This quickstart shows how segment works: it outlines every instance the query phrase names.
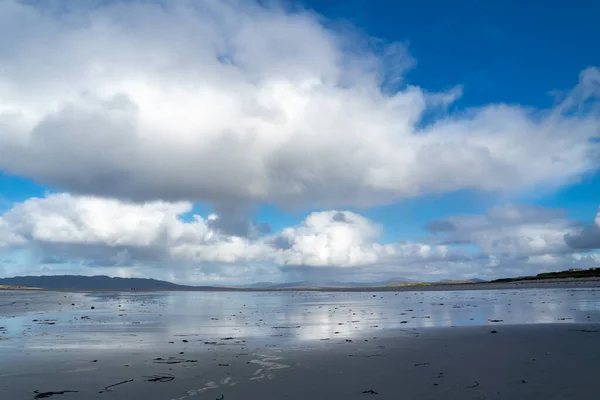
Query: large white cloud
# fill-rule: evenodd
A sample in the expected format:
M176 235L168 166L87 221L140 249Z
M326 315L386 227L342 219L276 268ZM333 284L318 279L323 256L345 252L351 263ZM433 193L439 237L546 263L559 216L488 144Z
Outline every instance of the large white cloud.
M371 220L351 212L328 211L311 214L301 225L284 229L281 233L269 238L268 243L276 248L275 259L280 265L305 266L331 266L352 267L384 264L405 267L409 264L416 262L422 263L427 260L439 260L448 256L449 252L446 246L433 246L421 243L407 242L400 242L384 244L378 242L382 228Z
M402 71L413 63L405 48L397 44L375 51L368 38L331 31L315 13L260 6L250 1L217 1L162 3L130 1L90 7L70 5L58 9L9 0L0 3L0 169L79 193L139 200L195 200L212 202L226 210L265 201L286 207L316 204L333 207L380 204L410 196L469 188L488 191L521 189L536 184L558 185L598 166L591 137L599 134L598 110L595 101L600 80L600 71L594 67L582 71L578 85L553 109L533 110L514 105L492 104L457 115L446 115L421 128L421 118L427 109L444 107L461 93L459 89L436 95L409 85L397 92L381 87L402 80Z
M586 267L600 265L600 257L594 253L578 253L565 244L565 232L578 232L579 226L570 221L558 210L509 205L492 209L484 216L458 216L431 223L428 228L439 233L420 242L381 242L382 227L375 222L350 211L329 211L313 212L298 224L263 235L237 236L224 233L216 227L219 216L213 214L205 218L191 214L192 203L155 201L141 204L125 201L62 193L49 195L43 198L32 198L17 204L0 216L0 253L5 255L3 274L19 274L102 273L120 276L146 276L190 283L204 282L233 283L315 278L380 280L391 277L428 280L518 275L568 267ZM469 243L478 247L478 252L461 252L444 243ZM12 264L5 263L15 251L28 254L27 266L22 259Z
M44 253L53 256L64 252L69 259L79 258L100 263L110 261L160 261L180 257L209 262L238 262L253 258L253 244L245 238L223 235L210 227L212 221L219 217L212 215L205 219L196 215L192 222L183 222L179 217L192 210L192 204L187 202L170 203L159 201L142 204L85 196L73 196L69 194L56 194L41 198L32 198L16 205L0 217L0 225L7 234L4 246L34 245Z
M162 268L171 270L245 280L258 278L243 275L271 269L271 274L277 274L281 266L296 268L370 268L376 270L382 266L400 268L429 261L439 261L451 257L447 247L405 242L383 244L379 243L380 227L372 221L349 211L328 211L312 213L299 224L265 236L253 238L229 235L211 227L219 217L214 214L205 219L195 214L189 222L181 219L192 210L191 204L183 202L169 203L160 201L142 204L85 196L75 196L68 194L53 194L43 198L32 198L16 205L0 216L1 249L24 249L38 255L38 264L59 265L77 263L84 266L115 268L127 268L154 267L158 274Z

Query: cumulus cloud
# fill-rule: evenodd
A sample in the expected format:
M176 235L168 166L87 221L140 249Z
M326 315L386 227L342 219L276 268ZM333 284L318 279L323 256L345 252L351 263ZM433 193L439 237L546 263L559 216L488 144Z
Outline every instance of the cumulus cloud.
M591 268L600 266L600 255L590 246L575 247L574 243L590 243L591 239L587 234L590 227L580 222L568 219L564 210L534 206L507 204L489 209L484 215L464 215L454 216L441 220L432 221L424 227L432 234L423 241L427 243L453 245L467 245L476 250L476 254L457 268L456 264L440 268L441 272L453 271L455 276L470 277L484 277L488 278L533 275L541 272L556 271L572 268Z
M322 266L333 266L350 267L387 264L407 264L417 261L422 262L429 259L438 259L446 257L449 252L446 246L433 246L425 244L404 242L385 244L376 242L381 233L381 227L370 220L352 212L328 211L310 214L300 225L284 229L281 233L270 238L269 242L275 249L275 260L282 265L321 267Z
M53 256L64 252L71 259L82 258L99 264L104 263L111 265L116 261L164 261L184 254L197 261L216 262L226 262L241 261L252 257L253 248L245 238L221 234L218 229L211 228L212 222L218 216L212 215L205 219L196 215L192 222L182 222L180 216L192 210L192 204L187 202L169 202L158 201L142 204L85 196L74 196L66 193L53 195L43 198L32 198L16 205L2 216L0 222L13 239L4 246L24 244L33 245L45 254Z
M583 268L600 265L600 257L594 252L577 252L565 243L566 232L574 235L581 232L581 225L568 220L561 210L511 205L492 208L485 215L457 216L430 223L429 228L436 233L420 241L381 242L383 226L352 211L335 210L314 212L298 223L275 232L261 232L255 235L225 233L216 222L220 217L214 213L206 217L191 215L192 203L156 201L143 203L59 193L18 203L0 216L0 254L4 254L4 273L20 274L101 273L119 276L147 276L187 283L244 283L269 280L276 281L295 279L382 280L391 277L428 280L509 276L575 267ZM15 250L28 255L27 266L21 260L8 264ZM453 243L467 243L476 247L477 251L458 250Z
M445 246L403 242L384 244L378 243L382 227L368 219L349 211L332 211L314 212L298 225L286 228L279 232L253 238L224 233L211 222L219 218L214 214L206 218L196 215L187 223L180 218L192 210L191 203L155 201L143 204L63 193L50 195L44 198L32 198L16 205L0 217L0 227L4 233L0 248L8 249L25 248L37 254L39 263L48 266L76 262L87 267L128 268L154 266L158 271L162 268L224 278L251 279L257 271L271 270L270 275L278 274L281 266L292 268L355 268L404 267L429 261L451 260L452 256Z
M575 232L579 229L579 225L567 219L564 210L540 207L508 204L508 205L491 208L485 215L473 215L455 216L442 220L433 221L427 224L424 228L435 234L431 239L436 243L459 244L471 244L477 246L482 253L489 256L512 257L526 257L540 255L548 255L565 253L570 251L565 241L565 236Z
M600 249L600 210L596 215L594 223L584 227L580 230L576 232L567 234L565 236L565 240L568 246L574 249L583 250Z
M594 67L582 71L577 86L554 108L536 111L515 105L491 104L452 116L442 110L462 93L459 87L442 94L406 84L402 72L415 64L403 44L386 45L366 37L331 30L316 13L242 1L165 2L117 1L91 7L71 4L57 9L36 3L7 0L0 3L0 169L76 193L142 201L204 201L220 206L219 230L232 234L250 233L252 227L239 220L240 209L262 201L286 207L324 206L333 208L382 204L412 196L469 188L486 191L518 190L536 184L559 185L597 167L596 143L589 139L599 134L598 106L600 71ZM423 128L421 117L433 108L440 108L439 117Z

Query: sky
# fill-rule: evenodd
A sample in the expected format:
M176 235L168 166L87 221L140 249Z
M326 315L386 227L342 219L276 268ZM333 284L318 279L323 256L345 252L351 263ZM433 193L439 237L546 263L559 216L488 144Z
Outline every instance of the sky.
M573 268L600 268L600 69L598 2L590 1L492 1L285 0L235 1L88 0L77 2L0 0L0 276L72 274L154 278L189 284L243 284L257 282L318 281L370 282L405 279L424 281L520 276Z

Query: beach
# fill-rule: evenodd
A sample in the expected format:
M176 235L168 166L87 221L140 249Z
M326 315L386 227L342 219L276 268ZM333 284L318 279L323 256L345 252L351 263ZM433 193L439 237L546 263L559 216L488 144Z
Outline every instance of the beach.
M5 399L148 399L172 400L187 399L505 399L595 399L600 387L595 375L600 361L600 290L593 288L531 289L506 289L481 291L342 293L298 292L217 293L205 292L121 293L3 292L0 296L0 398Z

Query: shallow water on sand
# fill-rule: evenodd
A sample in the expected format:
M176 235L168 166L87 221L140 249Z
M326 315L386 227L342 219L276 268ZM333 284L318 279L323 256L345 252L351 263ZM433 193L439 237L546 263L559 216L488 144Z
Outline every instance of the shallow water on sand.
M571 323L600 322L600 289L543 289L539 290L507 290L379 293L269 292L186 292L118 293L0 292L0 350L33 349L139 349L166 346L173 340L193 340L197 342L224 342L242 346L249 340L255 344L294 345L317 340L360 337L395 328L416 328L510 324Z

